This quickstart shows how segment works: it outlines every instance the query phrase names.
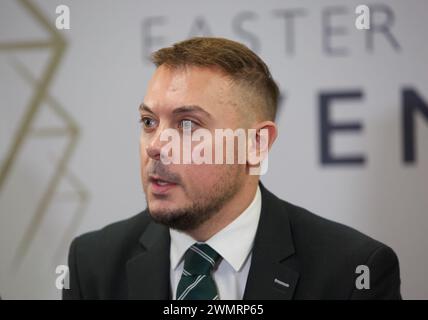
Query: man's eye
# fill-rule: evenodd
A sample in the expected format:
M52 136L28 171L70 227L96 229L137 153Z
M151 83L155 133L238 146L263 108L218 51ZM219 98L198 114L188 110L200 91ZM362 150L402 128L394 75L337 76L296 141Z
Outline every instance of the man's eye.
M197 124L197 123L193 121L188 119L183 119L185 120L181 120L179 124L179 127L184 130L191 130L195 128Z
M141 117L140 121L145 128L150 128L154 127L156 123L154 119L147 117Z

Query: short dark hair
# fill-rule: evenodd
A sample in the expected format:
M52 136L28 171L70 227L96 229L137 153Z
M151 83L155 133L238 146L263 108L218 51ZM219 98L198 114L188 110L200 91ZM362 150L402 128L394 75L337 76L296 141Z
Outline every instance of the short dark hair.
M279 90L277 85L273 79L268 67L262 59L245 45L225 38L207 37L195 37L190 39L176 43L169 47L163 48L157 51L152 54L152 61L157 67L164 65L175 68L188 66L211 67L218 67L228 76L237 83L246 85L250 90L260 97L263 105L259 106L261 112L268 120L275 120L278 104L279 94Z

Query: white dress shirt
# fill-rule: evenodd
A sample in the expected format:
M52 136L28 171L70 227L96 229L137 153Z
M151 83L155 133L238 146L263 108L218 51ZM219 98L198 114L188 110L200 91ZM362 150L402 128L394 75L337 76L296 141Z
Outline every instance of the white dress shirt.
M223 257L219 264L217 269L213 272L213 277L218 289L219 299L224 300L239 300L243 298L245 288L251 261L251 253L260 216L261 208L261 193L258 187L254 198L250 205L232 222L205 242ZM186 251L197 241L185 233L170 229L171 242L170 247L170 280L173 299L176 299L176 290L181 277L184 263L183 257Z

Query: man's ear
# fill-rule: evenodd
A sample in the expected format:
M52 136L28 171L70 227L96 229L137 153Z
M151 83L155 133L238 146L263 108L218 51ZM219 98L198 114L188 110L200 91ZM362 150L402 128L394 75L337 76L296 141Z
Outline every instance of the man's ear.
M266 157L278 134L278 130L276 124L271 121L265 121L258 123L249 130L247 141L247 163L250 165L259 165Z

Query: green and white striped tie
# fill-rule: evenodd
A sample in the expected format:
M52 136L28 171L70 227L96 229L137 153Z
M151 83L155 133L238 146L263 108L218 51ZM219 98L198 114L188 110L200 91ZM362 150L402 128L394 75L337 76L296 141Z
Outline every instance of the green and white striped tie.
M187 251L184 256L184 267L182 275L177 288L176 299L179 300L215 300L219 299L217 288L212 275L212 271L221 257L217 252L208 245L195 243Z

